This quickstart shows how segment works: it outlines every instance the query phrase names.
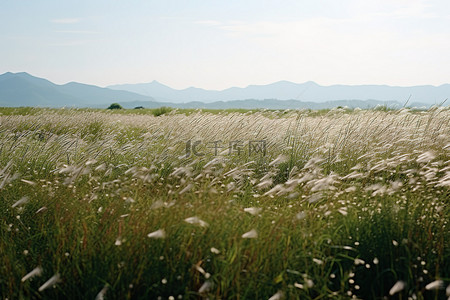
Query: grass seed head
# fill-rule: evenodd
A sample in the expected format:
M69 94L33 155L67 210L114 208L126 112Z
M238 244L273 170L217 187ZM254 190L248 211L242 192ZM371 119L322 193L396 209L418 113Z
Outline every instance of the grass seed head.
M404 281L397 281L392 287L389 292L389 296L390 294L391 296L397 293L402 291L405 288L406 284Z
M434 290L442 288L444 283L443 282L442 280L436 280L426 285L425 288L427 290Z
M196 216L192 217L190 217L185 219L184 221L190 224L202 226L200 227L208 227L209 225L208 223L200 219Z
M28 202L29 200L30 199L26 196L23 197L14 203L11 207L14 208L22 205Z
M258 237L258 234L256 230L254 229L251 230L247 232L242 235L242 238L249 239L253 239Z
M40 287L39 287L38 291L41 292L48 288L53 286L60 282L61 281L59 272L54 275L49 279Z
M40 267L37 267L23 277L21 280L23 282L36 276L41 276L43 271L44 270Z
M150 238L159 239L164 239L166 237L166 233L164 229L161 229L157 230L148 234L147 236Z

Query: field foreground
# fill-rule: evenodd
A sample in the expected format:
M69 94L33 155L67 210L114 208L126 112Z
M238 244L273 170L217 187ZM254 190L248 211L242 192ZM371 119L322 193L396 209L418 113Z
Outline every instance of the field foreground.
M434 108L426 112L361 110L352 112L336 109L322 113L306 111L268 112L194 112L188 115L172 112L159 115L91 111L38 109L13 113L5 108L0 118L0 296L4 299L270 299L368 299L388 297L394 299L445 299L450 296L450 207L450 108Z

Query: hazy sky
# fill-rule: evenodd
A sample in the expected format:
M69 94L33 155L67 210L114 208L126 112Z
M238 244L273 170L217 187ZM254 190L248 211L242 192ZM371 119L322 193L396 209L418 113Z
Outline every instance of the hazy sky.
M24 71L60 84L75 81L105 86L110 84L148 82L156 80L175 88L198 87L210 89L222 89L234 86L244 87L250 84L265 84L281 80L287 80L300 83L311 80L323 85L340 84L438 85L450 82L450 1L392 0L290 1L238 0L120 1L108 0L96 1L0 0L0 73Z

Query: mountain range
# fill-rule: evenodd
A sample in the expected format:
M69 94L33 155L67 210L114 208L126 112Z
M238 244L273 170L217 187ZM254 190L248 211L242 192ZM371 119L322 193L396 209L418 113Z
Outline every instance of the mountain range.
M155 81L147 83L115 85L104 88L93 85L71 82L60 86L45 79L36 77L24 72L18 73L8 72L0 75L0 106L84 107L104 108L116 101L126 108L131 108L139 106L150 108L165 106L184 108L215 108L219 109L238 108L255 109L259 108L278 109L289 109L309 108L313 109L330 108L340 106L367 108L382 105L401 107L407 102L409 106L428 106L441 103L450 96L450 84L445 84L437 87L428 85L407 87L397 87L382 85L363 85L353 86L343 85L321 86L313 82L297 83L282 81L266 85L251 85L245 88L234 87L220 91L214 90L207 90L193 87L181 90L174 89Z
M323 102L354 99L363 100L396 101L404 103L409 99L412 102L419 102L429 104L435 104L443 101L450 96L450 84L445 84L437 87L429 85L406 87L401 87L382 85L354 85L356 86L342 85L322 86L310 81L305 83L295 83L287 81L281 81L266 85L251 85L245 88L241 88L235 87L219 91L213 90L206 90L192 87L180 90L173 89L156 81L147 83L135 84L112 85L107 88L118 90L125 90L153 97L155 100L160 101L180 103L194 101L199 101L207 103L219 101L228 101L250 99L266 99L293 100L313 102Z

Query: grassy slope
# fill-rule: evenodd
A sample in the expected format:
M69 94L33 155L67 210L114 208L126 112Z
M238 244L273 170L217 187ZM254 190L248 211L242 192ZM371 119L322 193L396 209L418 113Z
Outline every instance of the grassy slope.
M315 112L197 113L154 116L86 110L35 110L11 113L11 109L5 109L1 118L0 187L0 259L0 291L2 298L94 298L106 286L106 298L194 298L208 295L213 298L265 299L280 291L288 299L323 298L380 298L387 295L397 280L407 285L393 297L444 298L445 290L427 290L427 284L440 279L446 287L450 281L449 216L449 110L437 109L424 113L369 111L348 113L338 110ZM207 156L184 158L187 139L206 141L222 140L225 148L229 140L243 140L243 153L216 157L204 147ZM246 140L267 140L267 156L247 155ZM59 273L60 279L54 288L37 291L50 277ZM42 275L21 282L23 277L37 266L42 268ZM150 238L147 234L163 229L166 238ZM257 238L242 238L251 229L257 233ZM195 216L207 223L185 222Z

